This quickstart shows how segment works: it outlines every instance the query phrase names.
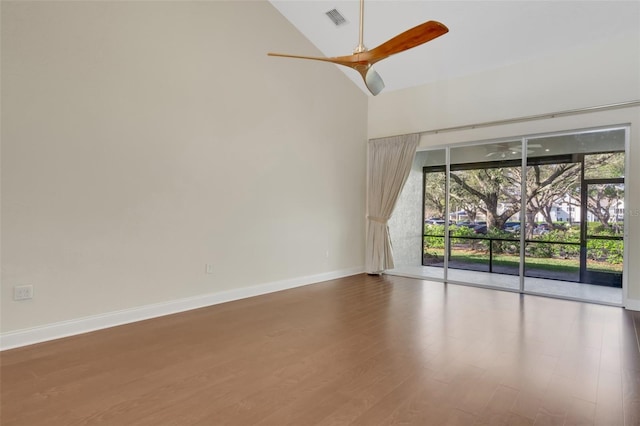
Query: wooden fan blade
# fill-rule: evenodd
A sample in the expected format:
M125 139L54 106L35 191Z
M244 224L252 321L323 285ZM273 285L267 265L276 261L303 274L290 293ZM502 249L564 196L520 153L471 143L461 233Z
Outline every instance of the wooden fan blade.
M371 63L368 62L369 52L363 52L348 56L336 57L320 57L272 53L268 53L269 56L314 60L332 63L349 67L357 71L361 76L368 90L375 96L384 88L384 83L378 73L372 68Z
M447 27L441 23L436 21L428 21L404 32L400 34L371 50L365 51L348 56L332 57L319 57L294 55L275 53L268 53L269 56L273 56L315 60L329 62L350 67L360 71L360 68L367 68L376 62L394 54L399 53L427 42L447 33L449 31Z
M427 21L400 34L387 41L373 49L368 51L368 62L372 64L385 58L412 48L432 40L450 31L444 24L436 21Z
M338 57L319 57L298 55L294 55L274 53L268 53L269 56L283 57L288 58L314 60L332 63L349 67L357 71L361 76L368 90L375 96L384 88L384 83L379 75L372 67L366 58L369 51L348 56Z
M289 58L304 59L322 61L350 67L355 69L359 66L367 66L367 62L366 59L362 59L363 54L356 54L348 56L336 57L321 57L309 56L295 55L275 53L268 53L268 56L284 57Z

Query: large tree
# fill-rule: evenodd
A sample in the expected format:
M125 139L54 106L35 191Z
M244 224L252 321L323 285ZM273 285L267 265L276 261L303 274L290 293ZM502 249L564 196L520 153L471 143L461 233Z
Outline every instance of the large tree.
M592 213L595 218L606 228L612 228L614 224L611 220L611 211L617 209L619 200L624 198L624 191L621 186L609 184L607 185L591 186L587 192L587 210Z
M597 184L590 185L586 192L587 197L586 202L587 211L593 215L604 227L610 228L614 225L611 222L611 210L615 210L618 206L618 201L624 198L624 186L613 184ZM614 152L616 153L594 154L585 155L584 161L585 179L614 178L620 178L624 177L624 152ZM577 184L569 194L574 205L580 205L581 192L580 188Z
M598 185L590 185L587 191L586 209L605 227L610 228L614 225L611 220L611 210L617 211L618 205L618 201L624 198L624 186L613 184L600 184ZM617 153L596 154L585 156L585 178L589 179L600 178L622 178L624 175L624 153L619 152Z
M581 168L578 163L561 163L557 164L533 165L528 167L527 172L527 177L526 192L527 196L526 209L526 218L527 226L526 231L529 238L532 234L536 215L541 214L549 225L554 226L551 213L554 204L571 199L566 195L573 193L576 187L579 186Z
M513 167L495 167L453 171L451 177L450 199L452 204L465 210L470 217L475 216L478 211L486 215L488 228L502 228L505 222L520 211L521 205L520 185L522 178L522 172L519 166ZM541 214L549 225L555 226L551 214L553 206L565 202L576 207L580 206L580 187L582 168L579 162L528 165L526 181L526 210L527 234L531 237L536 215ZM609 226L610 210L623 195L623 190L613 185L594 186L587 192L586 208L605 226ZM585 160L585 170L599 177L624 176L624 156L619 153L586 155ZM425 196L431 205L439 205L444 216L444 184L442 180L442 174L438 173L440 189L435 186L427 188Z
M478 204L476 207L486 215L488 229L496 228L501 229L506 221L519 211L519 181L514 172L516 168L489 168L452 172L450 178L464 191L459 196L463 199L465 191L470 200L477 200ZM456 192L455 188L452 193Z

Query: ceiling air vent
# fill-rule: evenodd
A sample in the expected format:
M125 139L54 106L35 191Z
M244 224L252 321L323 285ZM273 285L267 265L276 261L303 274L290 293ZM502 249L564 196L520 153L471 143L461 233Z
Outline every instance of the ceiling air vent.
M340 26L347 23L346 19L344 17L338 10L334 8L334 9L328 11L326 14L332 21L336 26Z

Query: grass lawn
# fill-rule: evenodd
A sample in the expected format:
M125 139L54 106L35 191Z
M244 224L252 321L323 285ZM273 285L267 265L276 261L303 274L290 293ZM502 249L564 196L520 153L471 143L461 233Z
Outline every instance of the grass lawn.
M526 257L526 264L528 268L533 268L551 271L566 272L579 272L579 259L542 258ZM489 253L468 250L453 250L451 260L468 263L489 263ZM613 264L606 262L598 262L589 260L588 263L588 269L592 271L597 271L617 273L622 273L622 264ZM519 256L499 254L493 256L493 265L498 266L512 266L517 267L519 264ZM443 250L438 250L438 256L444 256ZM429 250L429 252L435 254L435 250Z

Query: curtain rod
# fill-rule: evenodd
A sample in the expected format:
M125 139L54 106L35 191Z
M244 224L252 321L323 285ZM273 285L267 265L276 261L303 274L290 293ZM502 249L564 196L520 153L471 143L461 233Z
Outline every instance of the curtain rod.
M418 132L419 135L436 134L455 131L466 130L515 123L560 117L592 112L596 112L631 107L640 106L640 100L636 100L630 101L610 104L562 111L558 112L535 115L527 116L516 118L492 121L474 124L457 126L439 129Z

